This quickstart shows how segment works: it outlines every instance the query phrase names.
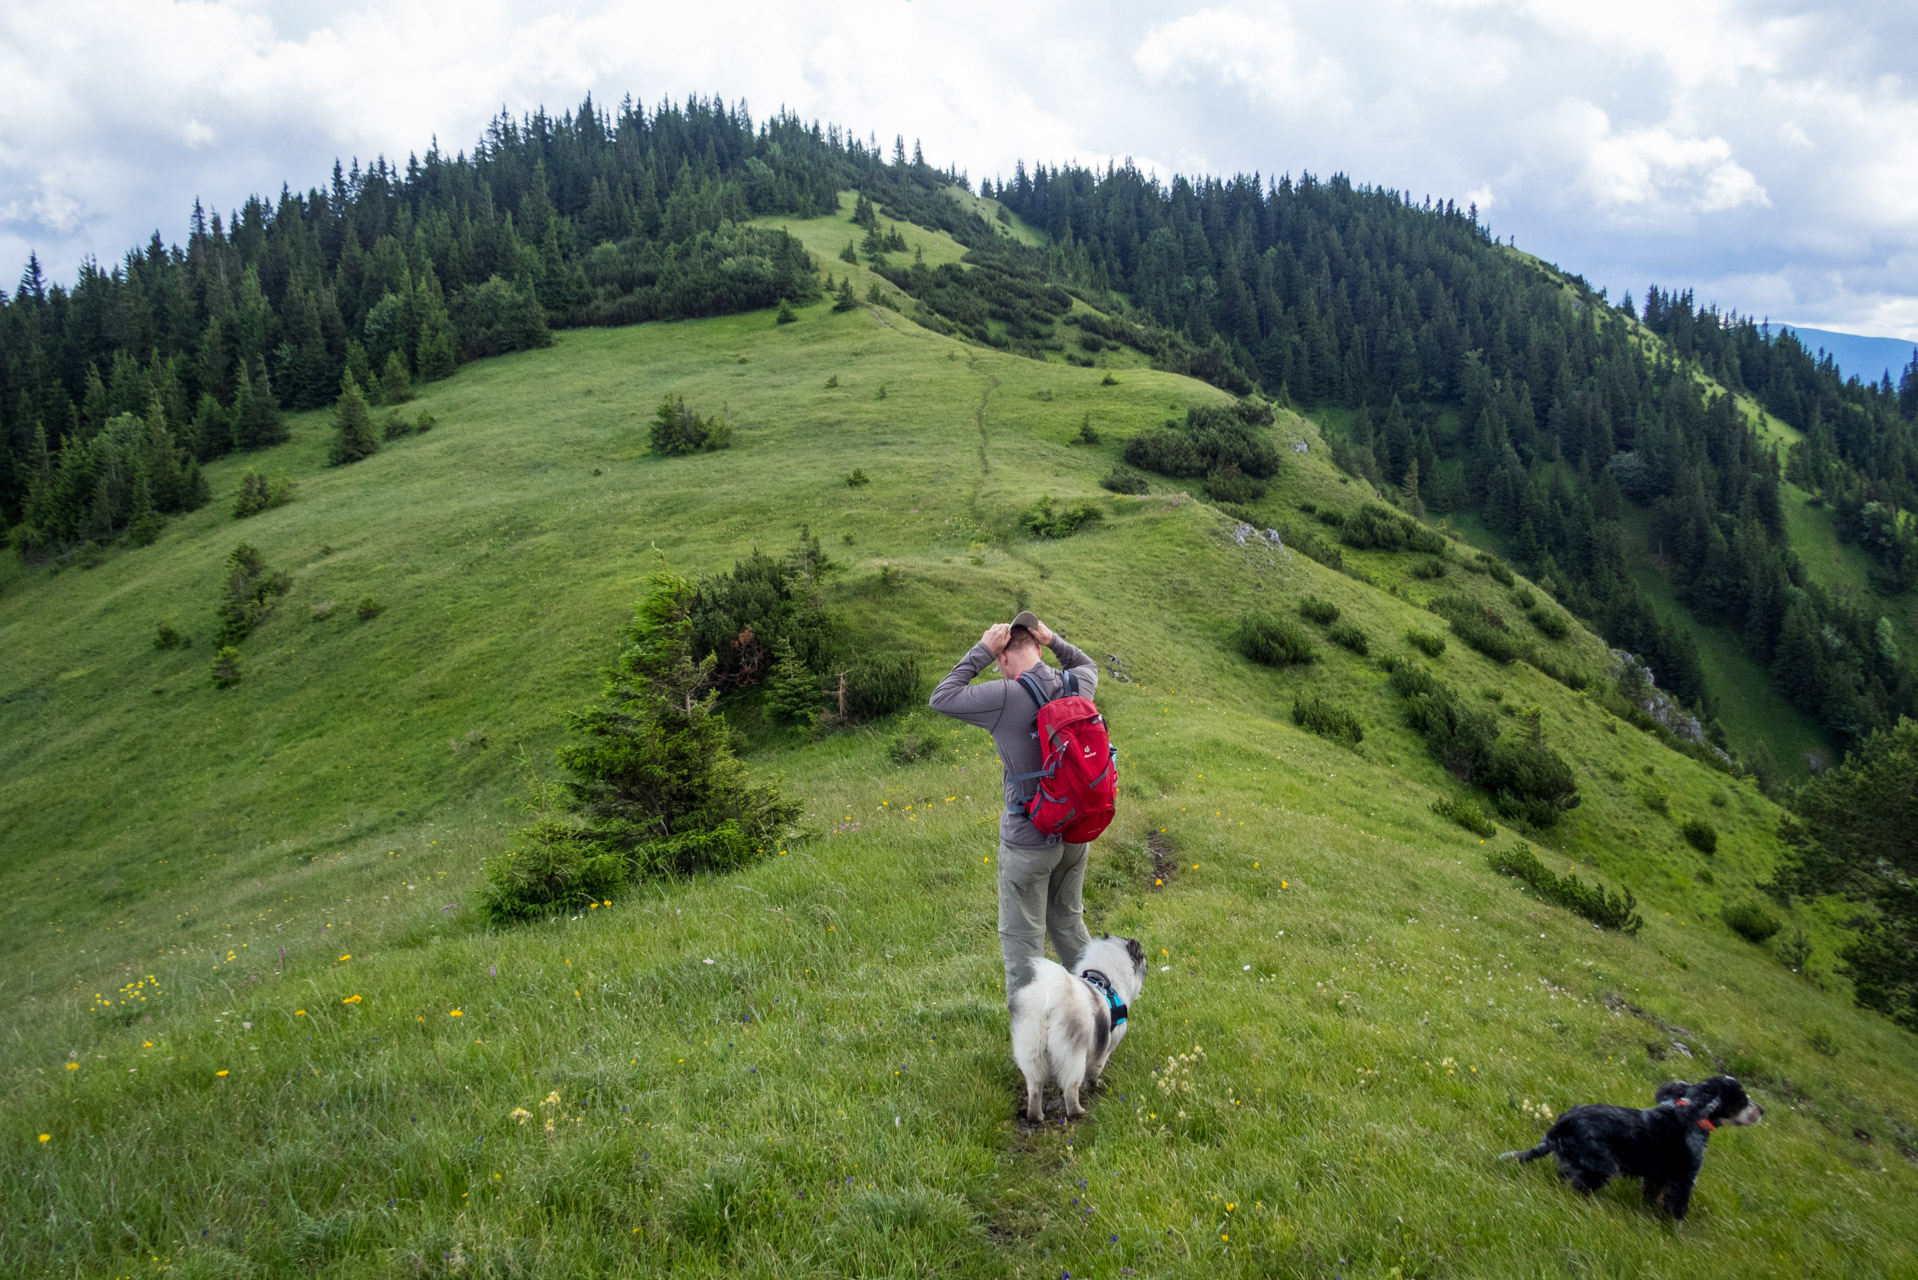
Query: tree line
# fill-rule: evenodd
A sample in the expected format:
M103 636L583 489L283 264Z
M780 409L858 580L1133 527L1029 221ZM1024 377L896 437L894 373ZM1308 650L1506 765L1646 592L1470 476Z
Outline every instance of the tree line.
M1131 167L1021 166L1010 182L987 181L984 190L1051 236L1050 269L1090 301L1179 336L1221 386L1258 385L1273 397L1357 409L1336 448L1341 462L1423 510L1474 514L1503 539L1517 561L1616 645L1642 654L1671 693L1697 704L1707 693L1694 639L1646 596L1628 571L1628 529L1639 528L1681 599L1703 619L1730 625L1784 693L1846 747L1914 710L1912 678L1887 621L1815 584L1789 545L1778 488L1785 472L1831 498L1844 535L1871 548L1894 591L1918 577L1918 548L1900 511L1918 501L1918 365L1898 387L1847 382L1788 335L1775 338L1748 319L1697 308L1691 294L1648 289L1642 316L1628 297L1616 308L1580 277L1547 267L1500 244L1472 208L1313 175L1156 180ZM1781 461L1735 398L1698 383L1699 370L1805 432L1806 442Z
M123 530L133 480L94 460L92 443L121 415L137 415L197 462L284 440L280 411L333 404L347 378L363 389L444 378L462 361L544 343L549 328L711 315L815 298L819 287L806 253L785 233L740 225L759 213L815 214L835 208L838 191L894 174L936 187L964 180L956 173L936 174L898 138L889 163L877 143L783 113L756 125L745 107L697 97L648 110L627 99L611 112L588 99L574 112L496 117L472 151L448 155L435 144L404 162L336 163L328 184L249 200L225 217L194 204L184 246L154 237L110 267L88 259L71 285L51 281L32 256L11 296L0 290L0 526L28 553L55 553ZM75 504L119 511L110 521L69 518Z

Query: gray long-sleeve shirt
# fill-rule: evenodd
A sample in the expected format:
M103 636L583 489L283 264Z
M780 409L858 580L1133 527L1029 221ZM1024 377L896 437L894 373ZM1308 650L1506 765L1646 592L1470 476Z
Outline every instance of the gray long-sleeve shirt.
M1017 776L1039 772L1043 756L1035 734L1037 707L1030 694L1016 681L1000 679L974 686L971 681L995 661L992 653L983 643L975 645L940 683L931 696L930 707L944 714L989 731L1004 767L1004 796L1009 806L1024 799L1031 786L1013 781ZM1092 659L1055 634L1051 647L1064 669L1072 671L1079 695L1091 698L1095 693L1099 672ZM1049 841L1021 812L1008 808L1001 818L1001 843L1014 848L1043 848ZM1032 669L1041 686L1054 697L1063 689L1060 672L1042 663Z

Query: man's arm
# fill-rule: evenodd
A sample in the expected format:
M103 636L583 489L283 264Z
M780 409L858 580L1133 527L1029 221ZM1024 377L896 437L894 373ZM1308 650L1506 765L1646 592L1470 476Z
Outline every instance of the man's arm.
M967 723L990 730L995 727L1005 704L1007 682L1001 680L975 686L970 682L997 658L997 652L990 646L995 633L1007 630L1002 624L990 630L960 661L935 689L928 703L932 709Z
M1053 651L1062 669L1071 672L1081 695L1090 698L1094 695L1099 677L1098 668L1094 660L1048 628L1043 639Z

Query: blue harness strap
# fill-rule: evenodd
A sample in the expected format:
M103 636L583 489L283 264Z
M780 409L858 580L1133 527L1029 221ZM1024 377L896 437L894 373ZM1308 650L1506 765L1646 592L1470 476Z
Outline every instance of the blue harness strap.
M1128 1007L1117 995L1108 977L1099 970L1087 970L1080 978L1102 994L1108 1005L1114 1030L1127 1021Z

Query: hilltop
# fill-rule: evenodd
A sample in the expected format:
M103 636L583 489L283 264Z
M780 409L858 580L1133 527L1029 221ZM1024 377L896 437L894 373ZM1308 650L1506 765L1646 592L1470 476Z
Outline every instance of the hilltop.
M1159 475L1138 495L1102 490L1133 437L1235 396L1118 346L1077 363L977 345L922 323L890 278L839 259L851 193L823 217L768 216L865 302L620 327L559 331L552 346L470 363L418 396L437 425L334 468L328 412L290 415L287 442L204 466L212 501L86 566L0 568L8 668L0 699L6 1014L4 1264L9 1273L587 1274L671 1267L694 1274L1237 1275L1888 1274L1912 1268L1913 1037L1854 1007L1832 961L1844 911L1768 898L1782 813L1750 782L1609 711L1610 651L1574 619L1555 637L1526 614L1563 615L1544 588L1455 540L1427 553L1343 544L1337 527L1379 496L1334 463L1329 415L1279 406L1263 432L1282 463L1264 494L1231 504ZM794 836L739 874L643 886L545 925L491 927L473 907L483 861L503 851L533 775L551 777L563 711L590 704L645 580L661 565L696 576L791 546L807 526L836 563L823 599L850 638L943 669L992 621L1028 605L1102 662L1101 700L1123 755L1121 811L1087 886L1094 926L1143 938L1154 964L1127 1039L1085 1123L1030 1132L1017 1124L990 900L998 769L984 743L919 711L817 736L767 725L751 693L726 703L752 771L804 803ZM1738 1073L1769 1108L1765 1125L1717 1137L1684 1229L1653 1219L1624 1186L1584 1204L1543 1173L1493 1162L1574 1101L1647 1101L1656 1082L1717 1069ZM1535 733L1572 766L1580 802L1549 829L1479 837L1431 808L1470 795L1412 733L1382 658L1427 669L1515 738ZM243 539L291 585L240 648L244 678L220 690L207 677L227 555ZM1603 931L1494 872L1485 853L1527 847L1556 872L1635 894L1642 930ZM732 448L675 459L648 452L647 424L666 395L733 424ZM1506 664L1481 655L1425 606L1458 595L1503 615L1534 657ZM1233 632L1254 611L1297 622L1317 660L1276 670L1240 657ZM1045 494L1103 516L1068 539L1033 538L1020 517ZM1325 699L1361 723L1355 749L1296 726L1300 695ZM246 470L292 480L292 501L239 521L230 514ZM948 232L899 222L899 261L958 262ZM1787 926L1762 947L1731 932L1722 909L1757 903ZM1311 596L1367 637L1362 656L1297 614ZM1709 856L1681 833L1696 818L1717 833ZM1437 658L1411 647L1409 630L1448 638ZM156 650L159 622L191 644Z

